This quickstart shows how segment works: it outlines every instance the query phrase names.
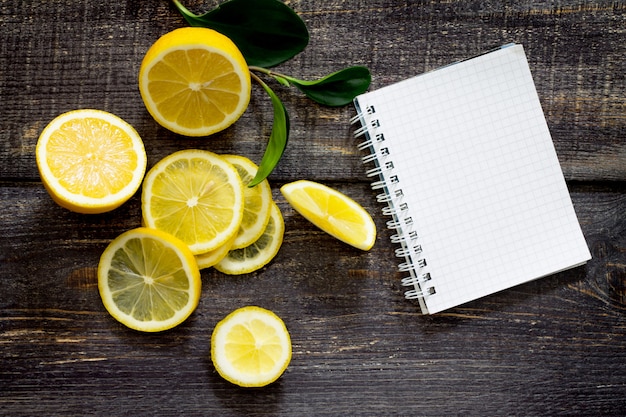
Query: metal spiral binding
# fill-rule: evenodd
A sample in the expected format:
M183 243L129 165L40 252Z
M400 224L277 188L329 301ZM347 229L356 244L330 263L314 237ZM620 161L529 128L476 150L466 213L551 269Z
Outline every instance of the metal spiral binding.
M372 190L377 190L385 188L386 184L385 181L381 180L373 182L372 181L371 186Z
M431 277L429 273L419 275L415 276L411 276L403 278L401 282L403 286L412 286L416 284L425 283L431 280Z
M352 125L360 121L362 116L362 114L360 113L358 113L350 119L349 123Z
M377 159L377 155L375 154L370 154L362 157L362 161L364 164L367 163L375 161Z
M416 265L411 262L403 262L398 265L398 268L399 272L409 272L413 270L414 270L415 266Z
M368 127L365 125L355 131L354 134L355 137L359 137L366 133L368 131Z
M420 254L422 251L421 245L418 244L411 247L402 247L395 250L396 257L403 258L405 258L411 254L411 253Z
M403 226L406 226L414 224L413 223L412 217L406 217L403 219L393 219L386 222L387 228L392 230L397 229Z
M397 220L393 219L386 222L387 228L392 230L395 229L396 229L401 226L401 224L400 220Z
M368 149L369 148L375 143L380 143L384 141L385 139L383 134L379 133L368 139L362 142L357 145L357 149L362 150ZM361 129L360 129L355 132L355 133L359 133Z
M375 168L366 171L366 176L369 177L373 177L381 175L383 172L392 170L393 169L393 165L387 165L383 166L378 166ZM372 159L376 161L377 158Z
M390 237L391 242L396 244L400 244L404 243L407 244L414 240L418 239L418 235L416 231L412 230L407 233L399 234L395 234Z
M384 207L382 211L384 215L393 216L399 216L404 212L408 210L408 204L406 203L402 203L397 206L399 207L392 206Z
M390 191L381 193L376 196L377 201L382 203L386 202L390 202L397 201L403 197L403 190L401 189L397 189L392 192ZM396 228L400 225L397 226L393 228Z
M407 299L423 299L435 294L435 287L431 281L430 273L426 270L427 263L423 253L421 244L417 241L419 237L417 231L413 229L414 225L413 219L409 214L409 205L404 199L404 194L400 179L396 173L390 149L384 144L385 136L381 131L384 123L379 119L374 106L368 105L363 110L357 105L357 114L349 120L351 124L362 123L354 133L355 138L365 136L364 140L357 145L358 150L370 152L361 158L363 164L376 163L375 167L366 170L365 174L369 178L379 178L371 183L372 190L382 190L376 196L377 202L385 204L381 214L392 217L386 224L387 228L398 232L390 237L391 242L401 246L395 250L395 256L405 260L398 265L399 272L409 272L411 275L402 279L402 286L415 287L403 293Z
M404 294L406 299L412 299L427 298L427 297L436 293L435 288L436 287L429 287L424 290L419 290L415 289L407 291Z
M378 194L376 197L377 202L382 203L387 203L393 201L393 197L390 194L386 193L380 193L382 194Z
M427 296L432 295L436 293L434 286L430 286L426 285L431 279L430 273L427 273L416 276L410 276L402 279L402 286L412 286L418 288L424 288L424 290L413 289L405 292L405 297L409 299L413 299Z
M423 268L427 265L426 261L423 257L422 259L418 259L415 263L409 261L399 264L398 268L400 272L407 272L415 270L417 268Z

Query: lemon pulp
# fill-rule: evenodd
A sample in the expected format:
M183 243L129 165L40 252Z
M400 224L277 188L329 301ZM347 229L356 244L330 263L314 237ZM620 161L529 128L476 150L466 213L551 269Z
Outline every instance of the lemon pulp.
M184 243L172 236L157 230L145 228L137 228L123 233L111 242L102 254L98 268L98 287L104 306L114 318L132 329L150 332L167 330L181 323L195 310L199 300L201 288L200 273L192 253Z
M235 168L218 155L208 151L190 149L176 152L162 159L149 170L144 181L142 196L142 214L146 226L162 230L179 238L188 245L194 254L199 254L214 250L224 244L238 232L242 220L244 204L243 185Z
M82 109L61 114L48 124L39 137L36 149L36 159L42 182L54 201L65 208L82 213L101 213L115 209L132 197L141 184L146 168L147 160L143 142L133 127L119 117L104 111L92 109Z
M325 185L305 180L300 180L281 186L281 192L293 208L316 226L338 239L350 245L363 250L369 250L374 245L376 237L376 228L372 218L362 206L346 195Z
M189 136L205 136L222 130L234 123L245 111L250 100L251 84L249 70L243 56L234 43L227 37L212 29L196 27L187 27L174 30L162 36L149 48L141 64L139 76L139 89L147 109L157 122L173 132Z
M256 271L268 264L277 254L282 244L284 232L284 221L279 208L273 201L270 210L270 219L261 237L247 247L229 250L226 256L213 266L220 272L233 275L249 273Z
M275 313L257 306L245 306L234 311L218 323L214 329L211 340L211 355L215 368L222 377L235 384L246 387L259 387L267 385L273 382L283 374L290 362L292 354L292 349L290 335L283 321Z

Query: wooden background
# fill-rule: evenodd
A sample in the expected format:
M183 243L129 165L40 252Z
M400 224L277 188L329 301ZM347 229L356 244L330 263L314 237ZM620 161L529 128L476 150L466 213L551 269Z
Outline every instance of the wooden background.
M433 316L422 316L416 305L404 299L390 234L367 180L348 120L355 114L352 106L336 109L314 105L295 90L272 84L292 115L292 137L285 156L270 180L287 225L284 243L276 259L260 272L238 277L226 277L211 269L203 272L203 294L196 312L182 326L161 334L140 334L121 326L106 313L98 295L95 271L100 254L113 237L140 224L139 196L109 214L87 216L71 213L55 205L45 192L37 174L34 151L39 132L59 113L78 108L96 108L113 112L134 125L145 141L150 166L176 149L193 148L239 153L259 162L271 124L271 103L256 85L249 108L235 126L209 139L184 139L159 128L144 108L137 87L137 74L144 52L161 34L186 25L169 1L0 0L0 353L0 414L4 416L165 415L290 415L626 415L626 155L625 76L626 30L625 1L527 1L295 0L288 2L307 23L312 39L304 52L278 68L293 77L314 78L351 65L366 65L373 73L373 89L512 41L524 45L579 219L594 259L585 266L532 282ZM279 381L265 389L247 390L230 385L216 374L209 357L210 333L217 322L234 309L251 303L272 309L284 319L292 335L294 354L290 367ZM375 218L380 236L371 252L358 252L317 230L292 210L277 191L283 183L302 178L326 183L356 198ZM217 0L183 2L199 13L217 5Z

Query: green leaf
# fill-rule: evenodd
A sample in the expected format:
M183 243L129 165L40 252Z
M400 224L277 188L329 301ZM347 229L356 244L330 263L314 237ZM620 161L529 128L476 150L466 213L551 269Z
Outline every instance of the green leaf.
M213 10L201 15L196 15L192 13L181 4L179 0L172 0L175 6L190 25L211 28L229 37L238 47L244 56L248 64L264 67L273 67L292 58L303 50L307 46L309 39L309 34L305 24L298 14L280 0L231 0L223 3Z
M290 125L289 116L287 111L281 101L266 83L253 74L253 78L257 80L268 94L271 100L273 108L273 122L271 134L265 151L256 174L252 181L247 185L250 187L257 185L270 175L280 160L288 143Z
M365 92L368 88L371 82L371 75L369 71L366 67L354 66L336 72L315 81L306 81L283 75L279 77L285 79L295 86L311 99L321 104L332 106L342 106L351 103L356 96Z

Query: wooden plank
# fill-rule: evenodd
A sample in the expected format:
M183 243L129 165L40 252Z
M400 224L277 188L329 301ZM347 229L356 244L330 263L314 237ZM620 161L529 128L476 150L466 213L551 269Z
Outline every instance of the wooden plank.
M136 333L116 323L104 310L97 291L95 270L100 252L115 235L140 223L137 198L110 214L92 216L78 215L56 207L40 186L6 186L0 187L0 226L6 233L0 247L3 289L0 293L0 394L0 407L13 415L68 415L121 413L132 408L146 414L231 415L254 413L261 415L357 415L418 413L423 414L553 414L575 412L595 415L609 413L626 405L623 393L626 385L625 260L626 199L621 191L583 187L571 195L594 258L586 266L532 282L433 316L422 316L417 306L403 299L388 232L384 228L382 216L375 216L381 235L372 251L363 253L334 240L305 221L273 189L286 221L285 241L276 260L260 272L232 278L210 269L203 272L203 294L197 310L187 322L172 331L155 335ZM209 344L212 327L234 307L259 303L284 317L294 342L294 358L287 372L276 385L260 391L239 390L220 379L210 363ZM338 185L340 191L359 197L371 213L381 209L366 185Z
M279 69L297 77L314 78L350 65L368 65L373 75L373 89L483 51L496 45L514 41L524 44L567 179L624 181L625 86L624 2L596 2L586 6L544 5L533 2L517 2L515 6L464 2L415 2L401 3L384 0L367 3L311 0L290 3L305 19L312 35L309 48ZM158 36L185 23L168 2L137 3L130 1L105 3L72 1L16 4L5 0L0 2L0 69L0 101L0 178L38 179L33 155L37 138L46 123L61 112L77 108L94 107L114 112L132 123L144 138L152 162L177 149L193 146L243 154L260 161L271 124L271 107L263 92L257 89L251 107L236 126L208 140L182 139L158 127L145 111L135 83L143 53ZM287 154L273 177L280 181L303 177L340 180L363 179L358 152L354 149L348 120L353 114L351 107L331 109L311 104L295 90L274 86L292 114L292 138ZM202 11L204 3L189 3Z
M478 1L292 0L288 2L305 20L312 36L307 49L279 69L298 78L315 78L350 65L364 65L371 69L374 89L511 41L524 44L552 134L593 259L585 266L531 282L433 316L422 316L416 305L404 299L390 233L367 181L348 121L355 111L349 106L337 109L314 105L295 90L272 84L292 115L292 136L284 158L270 179L286 223L285 241L277 258L262 271L239 277L227 277L211 269L202 272L203 294L197 310L183 325L162 334L141 334L120 326L104 311L96 286L96 267L103 248L120 233L141 224L139 195L112 213L90 216L75 214L54 205L40 183L33 154L37 138L46 123L63 111L90 106L114 112L135 126L144 139L150 165L175 150L196 147L223 153L239 153L260 161L271 126L271 105L262 91L255 87L249 109L235 126L209 139L183 139L157 126L144 109L135 81L143 53L158 36L185 24L169 1L92 1L18 2L0 0L0 255L0 415L20 416L139 415L572 415L616 415L626 408L626 233L625 160L625 1L598 0L586 3L521 1L514 4ZM288 370L277 383L261 390L240 390L218 377L209 358L210 333L217 322L234 308L257 303L283 316L292 336L295 354ZM373 215L379 232L377 243L369 253L352 249L316 229L290 208L277 189L285 182L302 178L322 181L354 197ZM184 2L197 13L217 5L219 1L190 0Z

